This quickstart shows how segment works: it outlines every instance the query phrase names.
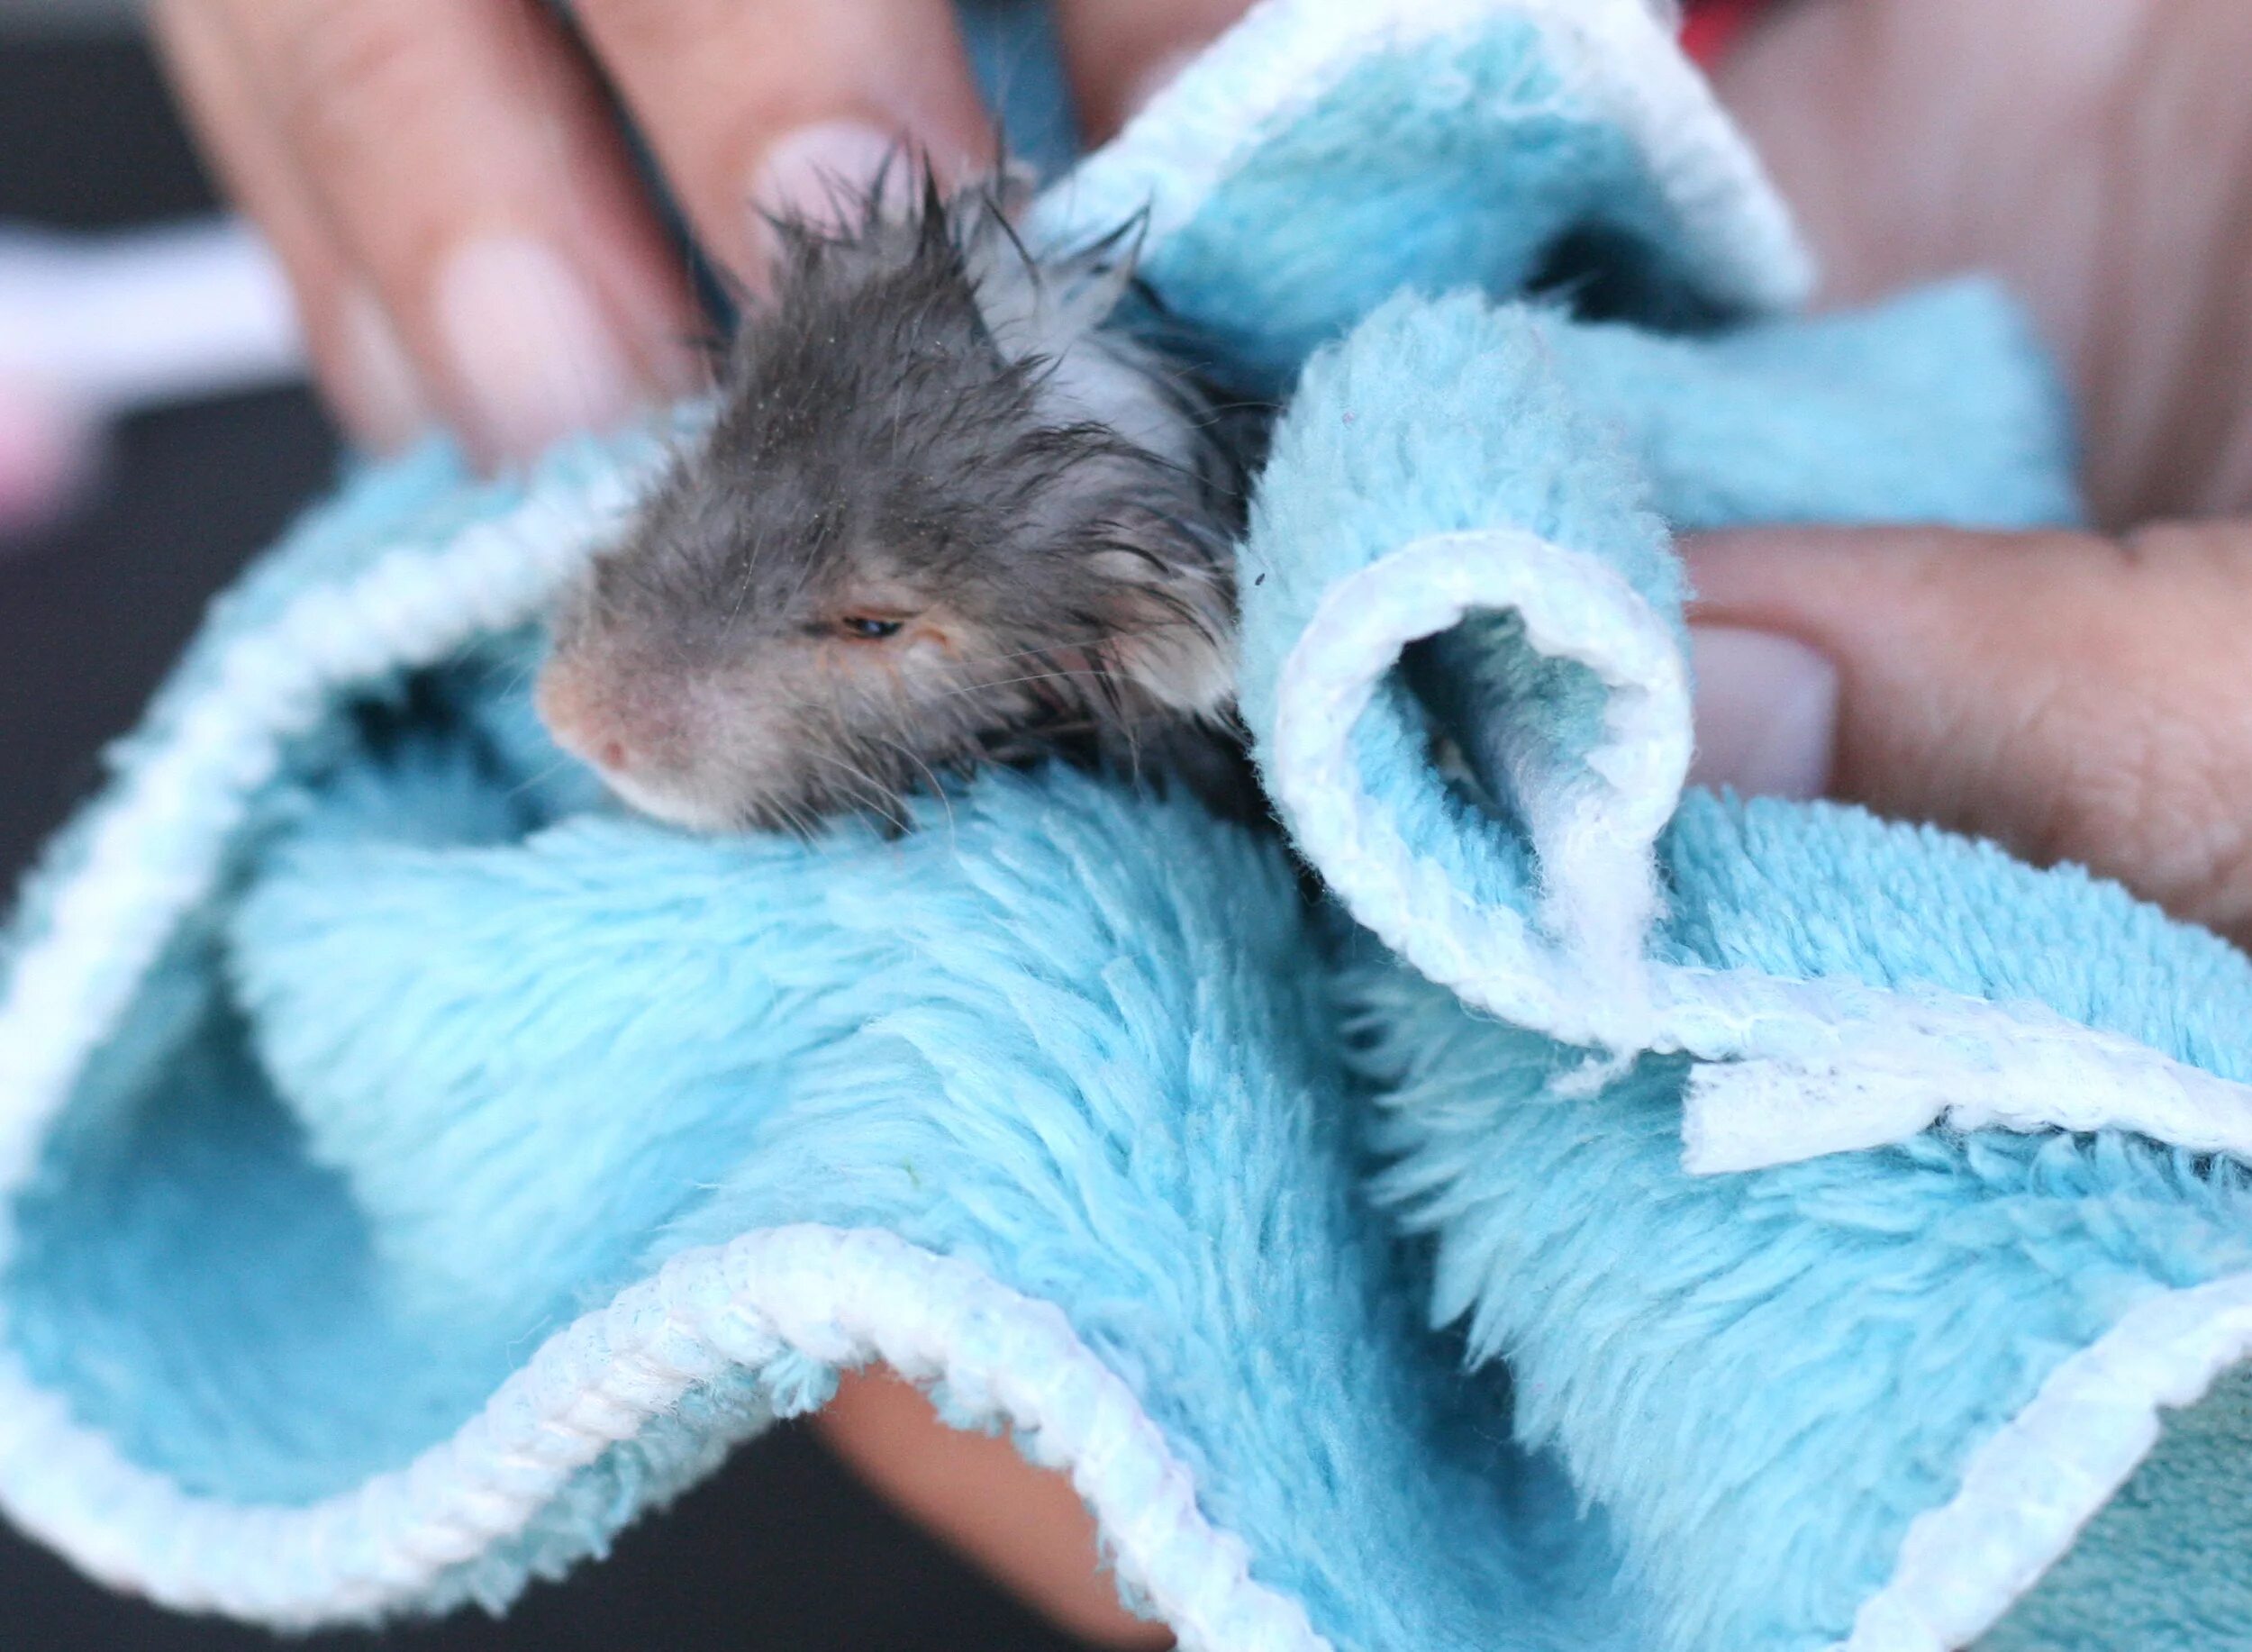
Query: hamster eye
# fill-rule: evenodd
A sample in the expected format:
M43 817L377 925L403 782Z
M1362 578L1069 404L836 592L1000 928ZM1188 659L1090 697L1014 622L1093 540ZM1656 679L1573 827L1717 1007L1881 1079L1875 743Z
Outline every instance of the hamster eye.
M879 640L894 637L903 629L904 622L860 616L847 616L836 622L837 629L849 638L860 640Z

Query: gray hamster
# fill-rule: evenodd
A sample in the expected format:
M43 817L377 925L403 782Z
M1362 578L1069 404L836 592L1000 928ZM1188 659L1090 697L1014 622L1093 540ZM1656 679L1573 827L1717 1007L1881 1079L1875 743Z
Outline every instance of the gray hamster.
M1022 191L1001 177L949 194L921 166L903 168L854 201L841 231L799 219L773 221L779 250L770 297L750 308L723 362L715 422L677 458L622 543L596 558L560 604L537 703L551 733L644 812L692 829L797 828L847 812L904 821L904 795L982 764L1064 752L1137 769L1167 762L1229 727L1234 676L1231 547L1242 518L1242 467L1209 395L1121 321L1135 296L1136 225L1061 257L1033 255L1012 225Z

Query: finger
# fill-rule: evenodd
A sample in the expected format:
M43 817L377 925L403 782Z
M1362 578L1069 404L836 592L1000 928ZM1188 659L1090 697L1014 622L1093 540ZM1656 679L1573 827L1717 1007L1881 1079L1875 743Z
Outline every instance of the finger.
M914 1388L885 1374L846 1375L835 1399L815 1419L824 1439L872 1486L1053 1621L1084 1640L1118 1648L1157 1648L1171 1644L1168 1631L1124 1611L1112 1579L1100 1569L1094 1521L1064 1476L1033 1467L1005 1440L948 1428Z
M345 257L364 271L434 395L482 458L521 458L566 431L613 422L643 399L687 388L695 377L686 282L648 212L594 80L551 18L529 0L201 0L241 48L250 78Z
M2084 427L2084 482L2100 521L2131 524L2163 514L2211 515L2252 510L2252 218L2244 181L2252 167L2252 100L2243 96L2241 67L2252 50L2252 8L2237 0L2120 5L2112 0L2052 0L2034 31L2016 0L1891 0L1891 4L1775 5L1715 69L1717 89L1792 203L1825 272L1826 303L1861 302L1907 285L1976 268L2002 281L2025 302L2075 383L2075 413Z
M1689 547L1697 623L1793 640L1834 667L1838 684L1829 789L1885 813L1991 838L2035 862L2078 861L2183 915L2241 937L2252 925L2252 656L2241 645L2252 620L2252 523L2157 526L2121 542L2072 533L1985 535L1930 530L1766 531L1705 538Z
M150 20L173 86L228 194L253 218L287 271L316 377L340 422L358 444L380 453L404 445L437 422L421 380L380 304L327 231L308 187L247 79L244 61L211 8L195 0L156 0Z
M1081 123L1092 141L1101 141L1112 135L1196 52L1238 20L1249 7L1249 0L1059 0L1058 24Z
M820 212L846 186L865 184L903 141L948 173L989 165L994 143L948 0L581 0L580 23L635 114L701 238L714 256L745 279L756 279L766 248L756 208Z

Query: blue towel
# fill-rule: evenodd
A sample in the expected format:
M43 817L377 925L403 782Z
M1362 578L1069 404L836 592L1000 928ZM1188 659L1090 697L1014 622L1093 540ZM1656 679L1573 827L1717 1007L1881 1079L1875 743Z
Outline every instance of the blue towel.
M917 804L913 831L699 840L621 813L545 740L525 692L548 594L623 521L667 432L566 446L524 478L478 483L441 449L359 474L230 594L27 890L0 965L0 1506L95 1575L175 1605L294 1628L506 1602L586 1557L775 1420L822 1405L840 1369L881 1360L1072 1479L1098 1518L1123 1596L1194 1647L2163 1652L2252 1644L2252 964L2108 885L1854 811L1684 792L1692 733L1674 531L1743 522L1924 520L2008 528L2074 520L2069 432L2051 372L2009 302L1972 280L1849 315L1790 319L1807 270L1757 167L1641 0L1270 0L1040 204L1034 232L1063 241L1144 208L1164 307L1286 403L1242 549L1244 716L1284 833L1257 833L1063 767L994 774Z

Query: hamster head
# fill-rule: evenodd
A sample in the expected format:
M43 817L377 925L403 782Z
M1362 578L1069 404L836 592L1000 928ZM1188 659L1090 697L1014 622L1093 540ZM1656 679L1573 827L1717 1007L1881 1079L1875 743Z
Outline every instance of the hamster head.
M944 199L928 183L909 211L872 201L857 227L840 235L785 222L773 299L745 322L726 366L715 423L660 482L623 542L595 558L560 604L538 703L558 741L594 765L624 800L654 816L698 830L798 827L840 812L900 816L902 794L967 767L1071 739L1131 749L1154 722L1221 714L1232 687L1231 605L1223 491L1197 451L1199 411L1137 345L1098 331L1126 282L1097 254L1050 266L1023 255L992 195Z

